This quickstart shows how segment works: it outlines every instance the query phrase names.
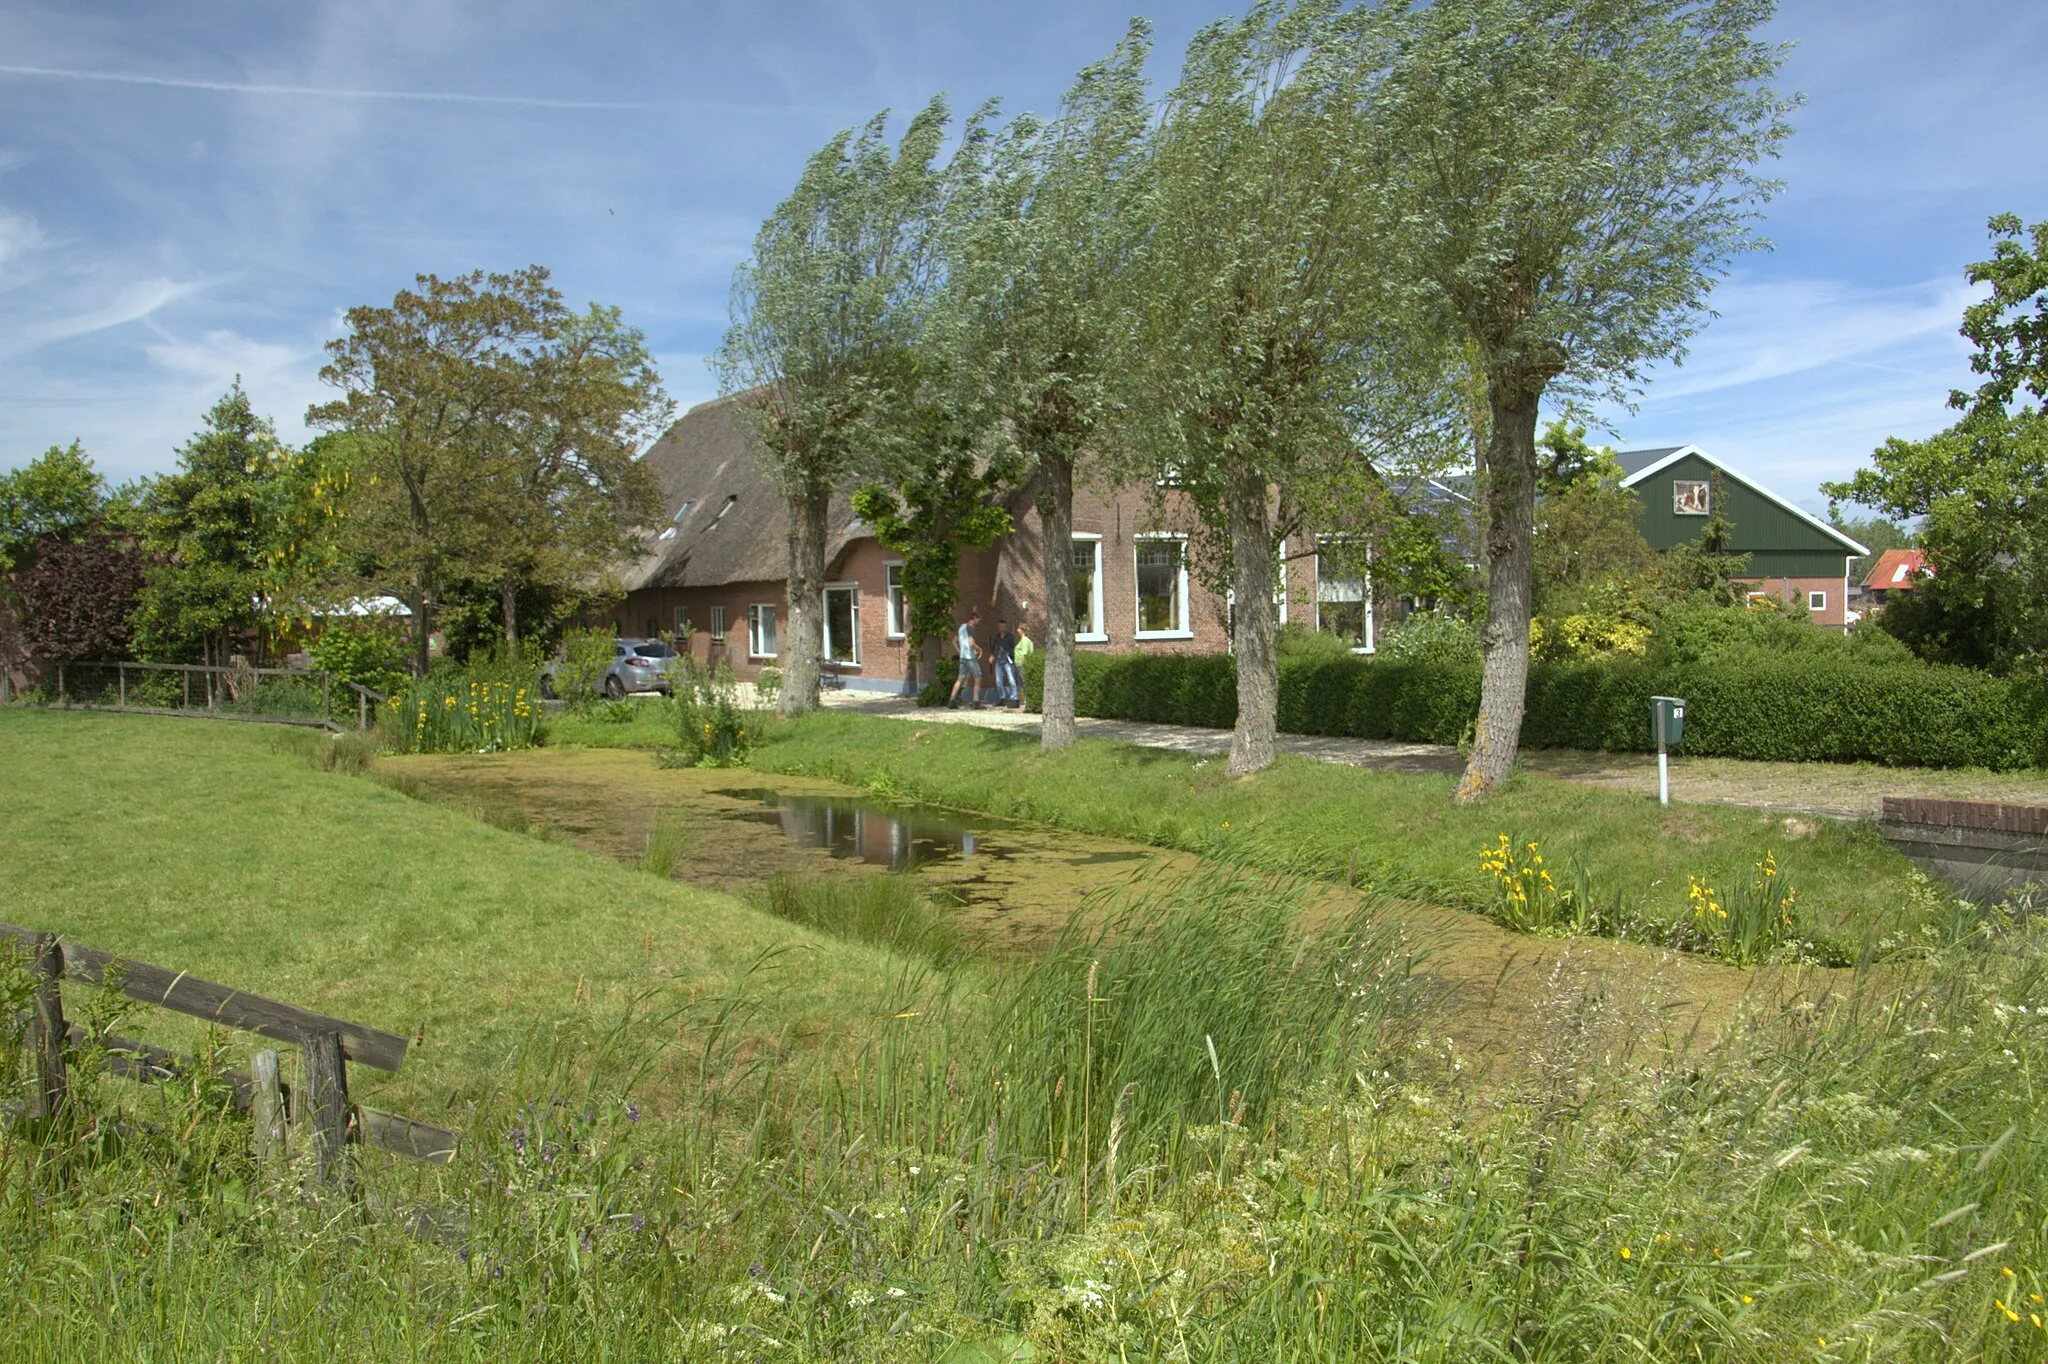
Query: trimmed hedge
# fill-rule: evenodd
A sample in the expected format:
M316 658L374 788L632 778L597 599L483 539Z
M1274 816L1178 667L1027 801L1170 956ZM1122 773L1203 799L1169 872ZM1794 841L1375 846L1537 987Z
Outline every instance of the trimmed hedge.
M1639 663L1538 664L1532 671L1522 741L1530 747L1653 752L1649 697L1663 694L1687 699L1685 753L1780 761L1867 761L1896 766L2021 768L2048 766L2048 695L2041 687L1962 668L1920 664L1873 664L1842 657L1759 653L1668 669ZM1447 744L1466 738L1478 710L1481 669L1477 666L1339 659L1281 662L1278 725L1286 732ZM1080 654L1076 661L1076 709L1081 715L1225 728L1235 723L1235 661L1227 655ZM1024 667L1027 705L1042 708L1043 655L1032 655Z

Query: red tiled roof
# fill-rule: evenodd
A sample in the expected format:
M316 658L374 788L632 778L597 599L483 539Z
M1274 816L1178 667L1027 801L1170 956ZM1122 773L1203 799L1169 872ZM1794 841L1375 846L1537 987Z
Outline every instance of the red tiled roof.
M1918 577L1931 576L1932 570L1926 563L1924 552L1918 549L1891 549L1883 552L1863 580L1863 587L1872 590L1910 590Z

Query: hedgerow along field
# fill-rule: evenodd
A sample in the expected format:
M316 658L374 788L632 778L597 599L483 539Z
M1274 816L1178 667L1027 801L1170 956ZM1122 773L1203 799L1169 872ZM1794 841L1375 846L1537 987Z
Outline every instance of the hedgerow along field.
M1242 871L1134 888L1082 921L1031 969L999 971L846 941L329 771L240 728L0 711L5 914L374 1023L427 1022L400 1106L466 1131L465 1150L445 1173L366 1167L372 1194L439 1212L419 1239L400 1220L269 1196L243 1156L246 1131L175 1091L91 1086L93 1112L127 1117L50 1135L13 1128L0 1148L0 1316L20 1358L307 1357L1054 1359L1233 1358L2039 1358L2044 1154L2034 1131L2048 947L2033 926L1987 919L1918 956L1858 972L1827 1002L1764 993L1717 1048L1675 1053L1650 1003L1557 980L1531 1044L1541 1064L1514 1090L1471 1096L1457 1053L1432 1036L1400 946L1358 918L1302 940L1299 884ZM784 911L820 924L886 921L794 907Z

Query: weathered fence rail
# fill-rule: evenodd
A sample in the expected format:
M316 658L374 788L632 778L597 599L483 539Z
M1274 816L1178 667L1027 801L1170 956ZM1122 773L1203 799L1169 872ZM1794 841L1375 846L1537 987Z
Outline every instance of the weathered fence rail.
M221 665L35 660L32 664L43 681L41 689L51 705L149 714L199 716L208 718L338 728L333 712L335 689L331 675L319 670L262 668L235 663ZM358 707L366 725L367 701Z
M305 1080L301 1090L282 1085L276 1050L257 1050L247 1071L231 1068L216 1072L236 1109L251 1113L258 1155L275 1158L284 1152L287 1116L309 1146L318 1180L329 1186L348 1187L346 1146L357 1141L403 1156L445 1165L457 1147L458 1133L350 1102L346 1067L351 1061L390 1073L399 1071L409 1046L404 1037L107 952L49 933L0 924L0 939L25 946L39 984L30 1018L30 1044L38 1075L30 1115L54 1117L68 1104L70 1049L95 1042L105 1050L114 1074L145 1083L173 1081L197 1074L201 1062L142 1041L110 1035L93 1037L63 1017L61 982L114 987L133 999L215 1024L297 1046L302 1052Z

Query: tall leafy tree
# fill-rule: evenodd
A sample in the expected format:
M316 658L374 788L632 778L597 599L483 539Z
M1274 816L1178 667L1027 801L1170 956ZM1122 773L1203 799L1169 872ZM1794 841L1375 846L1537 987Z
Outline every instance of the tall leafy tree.
M725 392L741 394L742 410L756 425L768 473L788 505L787 582L788 635L780 709L791 714L816 708L820 689L825 542L833 493L860 474L878 428L890 421L909 379L911 349L931 287L933 212L941 194L941 171L935 162L950 119L946 102L937 98L916 115L892 153L883 113L859 130L839 133L809 159L795 189L759 229L752 256L735 273L729 327L712 362Z
M201 429L178 452L178 471L150 481L141 498L140 539L152 558L134 620L135 644L144 658L225 664L233 651L260 646L273 601L278 567L288 549L281 534L287 475L294 456L278 439L270 422L258 414L238 382L206 412Z
M582 315L569 311L558 291L544 285L528 293L529 333L520 357L523 372L495 424L482 471L494 529L476 572L496 579L504 641L516 648L520 635L518 604L522 595L562 596L636 546L639 530L661 512L653 471L636 458L643 444L658 436L674 413L641 332L625 325L618 309L594 304Z
M979 377L1004 431L1021 455L1039 513L1044 587L1042 745L1047 751L1070 747L1075 739L1072 508L1076 483L1108 472L1100 454L1114 414L1120 374L1131 351L1130 260L1141 227L1134 203L1141 192L1151 109L1143 69L1152 46L1150 25L1136 20L1111 56L1081 72L1051 120L1020 117L987 142L969 140L964 155L982 157L977 184L958 186L947 218L946 277L924 344L955 354L961 371Z
M495 539L502 533L497 514L506 485L504 461L514 411L531 390L530 358L536 331L535 313L552 295L545 270L537 266L510 275L476 272L449 280L422 274L387 307L360 306L347 313L348 335L330 342L321 376L341 396L308 409L308 424L350 433L353 464L346 519L370 581L399 589L414 610L415 668L427 668L432 615L443 582L502 568Z
M1165 103L1153 141L1133 294L1142 321L1127 428L1154 471L1189 497L1225 553L1202 558L1225 567L1239 700L1228 771L1241 775L1268 767L1276 756L1278 554L1290 533L1331 527L1373 501L1372 463L1427 447L1434 414L1448 411L1444 347L1406 327L1403 299L1391 276L1387 143L1377 127L1376 89L1387 57L1388 30L1331 0L1263 1L1244 16L1205 28L1190 45L1181 82Z
M1850 479L1822 486L1832 499L1858 503L1892 516L1923 519L1918 537L1935 572L1904 599L1887 604L1881 623L1920 653L1940 660L2006 669L2038 664L2048 656L2048 415L2026 398L2048 399L2048 221L2023 229L2019 219L2004 214L1990 220L1994 255L1967 268L1971 283L1991 285L1991 293L1966 307L1961 333L1973 343L1972 369L1985 377L1977 390L1952 392L1949 404L1963 414L1950 428L1918 442L1892 438Z
M1486 409L1478 471L1486 515L1483 562L1488 592L1481 710L1458 800L1480 800L1509 774L1519 743L1528 674L1538 409L1551 393L1629 399L1649 363L1679 353L1704 314L1706 297L1733 254L1752 247L1755 208L1775 187L1756 172L1788 134L1789 101L1771 87L1781 53L1754 36L1773 11L1771 0L1437 0L1402 17L1405 34L1383 95L1405 172L1405 267L1451 337L1474 348L1486 384Z
M47 537L73 538L98 522L109 497L105 481L76 439L67 447L53 446L27 465L0 475L0 574L5 574L33 556L38 543Z

